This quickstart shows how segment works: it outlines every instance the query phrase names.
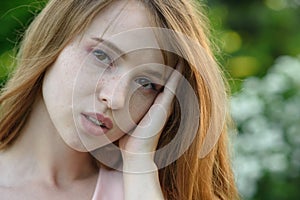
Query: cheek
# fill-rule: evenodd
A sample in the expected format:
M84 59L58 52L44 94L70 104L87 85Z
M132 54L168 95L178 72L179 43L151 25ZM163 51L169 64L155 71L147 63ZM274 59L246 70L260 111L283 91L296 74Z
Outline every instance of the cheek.
M129 110L132 120L136 123L138 123L147 112L150 108L154 101L156 96L156 94L145 94L139 91L135 91L129 100Z

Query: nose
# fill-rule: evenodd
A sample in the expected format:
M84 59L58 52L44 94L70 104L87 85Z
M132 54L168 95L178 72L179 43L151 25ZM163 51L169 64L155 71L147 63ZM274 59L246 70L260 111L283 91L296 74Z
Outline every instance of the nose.
M128 80L120 75L109 75L107 74L105 75L99 79L98 86L98 100L103 103L109 108L114 110L123 108L125 104L127 93L128 84Z

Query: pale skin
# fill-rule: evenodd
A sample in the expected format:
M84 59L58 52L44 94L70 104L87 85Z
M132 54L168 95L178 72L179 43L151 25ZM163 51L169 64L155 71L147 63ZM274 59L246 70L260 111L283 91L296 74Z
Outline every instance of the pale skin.
M63 110L67 105L59 104L60 98L63 103L72 101L73 84L69 87L65 82L73 83L75 75L80 72L82 66L74 67L79 60L83 60L90 52L84 52L90 44L90 40L84 38L80 41L74 40L61 54L56 62L47 74L43 84L43 93L38 95L29 118L19 137L13 145L0 153L0 189L1 199L49 199L53 200L64 199L91 199L94 192L99 170L94 164L94 159L82 146L88 144L93 137L78 132L80 138L87 138L82 142L75 133L73 121L76 117L77 109L88 106L90 101L77 107L71 112ZM109 182L108 186L102 189L97 196L101 200L108 193L113 193L115 187L123 187L118 190L123 192L123 198L127 200L150 199L163 199L161 188L158 177L158 170L153 158L161 132L162 128L171 112L171 107L177 85L180 79L180 74L175 70L170 74L166 75L165 89L157 95L147 92L141 98L141 93L135 93L133 100L134 106L139 106L146 112L140 113L133 110L131 114L138 126L130 128L129 132L125 133L115 128L106 135L110 142L118 141L123 161L123 172L101 168L103 175L103 182ZM86 99L98 100L96 104L98 111L111 118L112 111L117 113L124 108L127 97L125 96L127 89L120 86L111 84L109 78L124 77L124 74L132 70L132 66L140 65L136 59L141 57L138 52L135 54L131 54L118 65L120 74L105 77L106 84L101 85L100 79L96 87L83 88L85 93L78 95L79 101L84 103ZM114 34L131 29L151 26L145 14L145 8L132 0L124 11L125 18L129 21L120 21L116 28L106 34ZM116 12L123 6L122 1L118 1L97 17L85 35L89 37L93 35L101 35L101 28L96 28L99 23ZM161 62L161 56L154 52L150 52L151 61L144 56L146 62ZM118 98L107 92L113 91L116 86L120 92ZM99 147L107 145L101 138L97 139ZM149 102L143 108L145 96L149 97ZM139 80L131 78L121 80L130 82ZM181 66L180 61L175 68L180 71ZM59 88L65 96L59 97ZM65 121L60 120L60 113ZM84 85L94 84L93 81ZM67 76L72 77L68 81ZM84 79L86 84L88 79ZM124 98L124 102L119 100ZM126 49L125 45L121 46Z
M80 153L66 146L59 136L54 138L52 132L46 126L41 133L33 122L38 118L43 120L50 126L51 123L48 118L43 115L44 109L40 108L39 113L33 113L21 137L15 145L10 149L1 153L0 190L1 198L13 200L22 199L91 199L98 174L96 169L92 164L90 155L86 153ZM151 152L156 148L161 132L154 134L152 130L157 130L157 127L162 127L168 116L176 87L180 78L179 73L173 72L166 85L167 89L158 95L153 105L151 110L151 118L159 120L152 121L146 132L136 127L132 134L136 136L134 137L127 135L121 138L119 143L122 150L123 166L124 173L113 170L102 170L106 173L111 173L109 182L116 185L121 185L117 182L123 181L124 185L124 199L132 200L145 199L163 199L159 181L157 167L153 160L153 153L141 157L139 153ZM141 121L140 126L148 125L148 121L150 112L148 112ZM147 137L147 135L154 136L146 140L138 138L139 137ZM43 107L42 102L37 108ZM32 142L38 137L38 142ZM57 148L51 148L52 144ZM144 173L133 173L135 172L142 172ZM146 170L151 172L143 172Z
M150 125L145 128L141 128L137 127L130 136L128 134L120 140L119 144L122 150L122 156L124 161L123 170L130 173L123 173L124 181L124 189L125 199L163 199L163 197L159 182L157 168L154 160L154 153L158 143L159 139L162 132L160 131L155 134L158 126L161 131L167 119L170 114L172 102L177 85L181 77L180 74L174 71L168 81L165 87L166 89L158 95L153 105L141 121L139 126L144 127L151 121ZM180 63L176 66L180 71ZM143 173L131 173L133 172L145 172ZM149 138L147 139L138 139L140 138ZM153 190L150 193L149 190ZM148 173L144 171L149 171ZM138 190L141 192L136 192ZM139 185L135 184L139 183Z

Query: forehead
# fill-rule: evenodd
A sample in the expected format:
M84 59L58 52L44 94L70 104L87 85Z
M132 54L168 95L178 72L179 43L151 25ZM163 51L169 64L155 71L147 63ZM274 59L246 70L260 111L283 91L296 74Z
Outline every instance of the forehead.
M145 5L145 4L137 0L131 0L127 1L121 0L115 0L98 13L84 34L84 37L93 38L101 38L112 43L120 49L126 54L134 52L135 54L139 52L138 58L148 60L158 60L161 64L166 56L161 53L161 39L158 39L160 36L155 29L157 26L154 22L154 18L149 9Z
M114 1L98 13L84 34L84 37L93 38L100 38L111 43L112 43L120 49L126 54L134 52L135 54L140 52L140 58L147 59L147 54L151 59L155 58L161 61L163 56L160 51L161 48L157 39L157 35L154 30L155 26L153 17L150 12L150 11L145 5L145 4L137 0L130 0L128 1L120 0L118 1Z
M152 18L149 11L142 2L134 0L124 1L118 0L111 3L99 12L93 20L90 26L86 32L86 34L91 35L109 40L114 37L115 38L120 38L123 34L123 42L136 38L136 35L134 34L134 30L141 29L154 26ZM157 42L154 33L150 34L143 38L147 42L151 41L152 43ZM126 34L127 32L131 32L130 34Z

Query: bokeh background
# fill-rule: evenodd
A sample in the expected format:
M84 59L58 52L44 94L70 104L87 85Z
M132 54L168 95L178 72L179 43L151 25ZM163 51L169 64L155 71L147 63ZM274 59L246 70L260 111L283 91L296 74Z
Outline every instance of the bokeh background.
M223 0L203 0L208 5L204 8L207 12L212 25L213 42L220 48L216 50L219 63L226 73L232 91L231 104L232 115L236 123L236 130L232 130L233 156L233 161L236 179L242 199L249 200L300 200L300 194L300 0L251 0L245 1ZM11 0L0 2L0 87L4 84L13 65L15 53L24 31L35 15L43 6L45 1L31 0Z

